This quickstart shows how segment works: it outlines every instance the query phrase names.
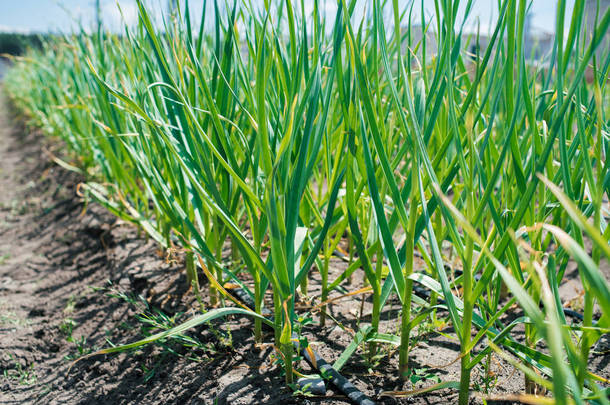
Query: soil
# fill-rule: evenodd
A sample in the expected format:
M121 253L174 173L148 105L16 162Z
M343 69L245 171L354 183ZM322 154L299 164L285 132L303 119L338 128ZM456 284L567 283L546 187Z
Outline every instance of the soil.
M118 220L95 203L86 203L78 194L79 175L62 168L51 161L50 154L61 154L61 144L19 124L24 121L13 114L0 90L0 371L0 403L79 404L232 404L347 403L344 397L329 389L326 397L298 397L285 387L281 371L274 362L275 351L270 344L255 345L250 319L236 317L198 327L188 332L192 347L173 340L127 353L89 357L73 364L74 359L110 345L132 342L151 332L145 321L170 326L199 312L198 304L187 288L179 253L168 257L129 224ZM396 377L397 352L382 346L375 368L367 363L365 354L359 350L342 370L343 374L365 393L380 403L425 404L457 402L456 390L447 389L408 398L378 395L382 392L411 390L432 385L436 380L423 378L416 384L400 382ZM349 342L360 321L370 321L370 301L359 296L335 302L329 309L332 316L324 326L305 326L304 332L314 349L330 362L338 358ZM459 347L451 328L413 331L418 343L411 353L411 366L424 374L436 375L443 381L459 381ZM500 398L524 392L523 374L495 355L490 358L493 375L489 395ZM394 331L399 310L398 302L393 299L382 315L382 331ZM610 378L609 356L592 358L592 371ZM473 390L484 386L482 369L476 368L472 374ZM320 288L317 272L310 282L311 296L316 296ZM346 264L338 260L332 262L332 273L336 276ZM472 403L481 403L482 391L475 391L472 397ZM310 368L303 362L302 371L308 373ZM272 337L267 335L264 342L271 342Z

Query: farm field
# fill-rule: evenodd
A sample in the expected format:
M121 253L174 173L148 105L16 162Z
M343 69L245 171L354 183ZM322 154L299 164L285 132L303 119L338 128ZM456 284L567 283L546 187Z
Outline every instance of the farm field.
M1 364L8 374L1 377L0 396L2 403L210 403L216 399L220 403L320 403L323 398L294 398L270 359L272 351L269 345L258 348L250 331L251 323L246 318L214 323L215 333L208 332L208 326L197 328L192 334L206 344L194 353L177 344L178 355L160 347L151 347L135 354L87 360L70 370L71 362L80 355L79 346L86 351L105 346L108 339L129 341L139 338L141 324L136 317L156 307L171 317L181 312L186 320L196 299L187 293L185 278L179 265L168 264L153 241L145 241L130 225L119 222L102 207L92 202L83 216L84 201L74 193L82 178L52 163L45 152L45 148L55 149L61 145L43 138L41 133L15 124L5 97L0 94L0 102L5 112L0 115L1 164L0 183L7 192L2 197L0 241L3 257L0 267L2 320L0 347L5 356ZM459 364L454 363L456 344L438 333L423 335L412 355L418 370L449 378L459 378ZM329 361L336 359L351 341L340 327L331 324L325 328L314 327L307 331L317 350ZM367 363L361 359L346 370L347 377L352 375L358 388L369 393L402 389L404 383L367 370ZM523 375L501 359L494 367L497 381L493 392L500 396L523 390ZM355 329L353 302L339 302L331 309L344 326ZM457 399L455 392L441 390L407 403L441 403ZM605 377L610 377L610 367L597 355L592 368ZM329 389L329 398L321 403L345 403L343 396ZM396 360L379 358L378 368L396 366ZM142 296L144 301L123 299L121 295ZM574 298L578 290L568 287L566 298ZM230 332L225 341L218 341L218 335ZM397 314L399 306L394 303L389 310ZM319 279L313 281L318 289Z
M257 348L250 330L251 322L246 319L233 319L228 322L216 322L217 333L231 332L231 339L223 343L203 326L192 333L212 349L197 351L198 361L186 358L187 348L174 347L182 356L170 353L160 347L150 347L140 353L88 360L68 372L72 359L79 355L78 339L86 337L85 350L106 345L106 338L135 341L140 335L138 315L147 309L143 303L134 304L118 297L118 293L143 297L151 308L158 308L171 316L179 312L188 312L195 300L186 293L185 282L180 265L170 265L161 257L154 242L147 242L130 226L119 223L99 205L92 203L83 217L83 202L74 192L80 178L49 160L43 148L57 148L59 144L44 139L39 131L30 131L15 124L5 97L0 95L4 113L0 114L1 164L0 183L6 192L2 197L0 244L4 258L0 266L2 322L0 348L5 355L1 364L10 377L2 376L0 399L7 403L208 403L218 399L218 403L346 403L340 394L329 389L329 399L295 397L286 389L278 369L269 361L270 347ZM459 364L446 365L455 360L456 343L436 333L422 334L412 353L417 369L444 378L459 378ZM361 359L348 367L345 376L352 376L357 387L368 393L403 390L403 383L394 378L384 378L380 372L368 372L366 363ZM340 328L330 324L327 328L314 327L307 331L319 352L331 362L351 341ZM524 389L523 374L504 361L496 358L493 395L506 398ZM457 400L457 394L447 389L409 399L407 403L445 403ZM573 266L560 289L562 300L570 301L579 295L576 270ZM346 326L355 328L352 302L338 302L333 311ZM605 355L595 355L590 368L604 378L610 378L610 366ZM379 359L379 368L396 366L396 360ZM407 402L388 397L386 403ZM64 326L74 323L69 336ZM601 268L608 278L608 266ZM431 385L425 378L420 386ZM168 293L174 298L166 301Z
M571 15L559 0L554 41L538 51L526 34L528 1L498 1L498 16L487 34L463 31L474 3L436 1L436 15L418 22L411 16L416 3L374 1L360 20L357 1L339 2L334 15L288 1L215 7L212 17L195 21L187 5L157 19L145 3L137 0L139 22L119 35L99 30L43 40L42 48L13 59L2 84L0 172L1 197L0 250L1 402L74 403L441 403L608 404L610 389L610 197L608 90L610 8L591 9L591 1L576 1Z

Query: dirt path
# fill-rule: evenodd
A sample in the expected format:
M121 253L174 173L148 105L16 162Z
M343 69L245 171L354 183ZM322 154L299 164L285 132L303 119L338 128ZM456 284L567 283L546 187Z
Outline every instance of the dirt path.
M77 320L88 311L95 311L93 307L100 297L92 295L88 286L104 285L104 278L111 278L108 273L110 258L104 249L101 237L109 218L99 209L90 210L81 218L82 204L74 195L78 177L53 165L43 151L45 141L38 135L14 126L5 97L0 90L0 367L0 403L29 403L72 402L69 391L70 381L66 374L68 363L64 357L79 353L76 334L95 337L95 322L100 326L106 321L98 316L91 322ZM107 310L112 308L102 304L100 309Z

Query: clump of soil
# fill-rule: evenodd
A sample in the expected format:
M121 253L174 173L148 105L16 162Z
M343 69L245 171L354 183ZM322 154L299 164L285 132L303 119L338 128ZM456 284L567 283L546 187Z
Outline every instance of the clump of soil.
M73 364L74 359L113 344L132 342L160 326L168 328L198 312L198 304L187 287L179 255L167 258L153 242L145 240L133 226L117 220L95 203L85 204L77 194L77 185L83 178L52 163L46 150L57 148L57 143L43 138L40 133L15 124L18 120L7 113L6 102L0 94L0 271L0 391L0 403L87 404L209 403L230 404L346 403L345 398L331 390L325 398L295 397L285 385L271 344L255 345L250 319L232 318L194 328L182 342L170 341L129 353L90 357ZM420 381L415 384L401 382L395 376L397 352L383 347L372 365L360 351L341 372L361 390L381 403L452 403L457 401L457 391L448 389L410 398L378 397L381 392L409 390L431 385L439 381L459 380L458 342L451 338L452 329L413 331L418 343L411 353L412 367L419 371ZM370 303L357 297L335 302L329 310L336 322L328 320L326 327L308 326L303 331L314 348L330 362L334 362L351 341L350 331L358 331L359 323L370 321ZM499 396L523 392L523 375L501 359L491 356L490 395ZM382 331L396 331L399 303L393 300L382 315ZM473 371L473 390L485 387L485 376L480 368ZM595 371L608 377L608 357L596 359ZM312 294L319 290L319 276L313 273L311 283ZM337 275L344 264L337 260L332 271ZM476 393L472 402L481 402Z

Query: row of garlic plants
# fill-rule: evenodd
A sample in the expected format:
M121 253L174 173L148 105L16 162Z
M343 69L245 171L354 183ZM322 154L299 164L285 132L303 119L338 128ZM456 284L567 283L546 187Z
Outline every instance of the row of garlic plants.
M261 323L270 323L283 358L287 384L293 379L295 303L314 271L321 273L321 325L326 323L324 302L355 273L362 273L373 299L371 322L358 337L368 341L371 356L381 343L399 346L399 375L409 377L410 332L428 318L447 317L460 344L460 404L468 403L471 369L488 363L492 352L518 359L515 365L525 373L528 394L540 386L552 390L556 403L607 402L602 378L587 370L590 348L609 327L610 292L599 265L610 257L607 202L610 189L607 80L610 58L602 40L607 37L610 13L599 10L593 27L585 17L585 2L576 0L571 17L567 17L565 0L558 1L555 42L550 53L534 63L525 46L526 0L500 0L495 24L487 37L464 33L475 2L435 0L435 15L428 20L420 2L338 0L336 15L324 14L317 1L308 15L303 1L234 2L220 7L218 2L196 22L187 6L155 22L143 1L138 0L139 22L120 34L83 32L46 43L44 49L16 61L4 84L15 105L46 131L66 141L72 161L63 165L82 172L88 179L82 190L119 217L137 225L164 247L183 246L188 282L201 303L203 314L173 330L107 352L134 347L233 312L253 315L255 340L262 341ZM581 324L567 322L558 290L569 263L576 261L584 293L584 315ZM395 336L379 330L380 313L393 293L403 308ZM228 281L239 284L254 301L254 310L227 307L207 310L231 299L222 286ZM350 265L332 280L329 261L343 245L348 245ZM202 273L210 280L209 303L203 303L200 285ZM429 302L413 294L414 282L431 291ZM504 317L518 303L524 314L507 323ZM414 269L414 255L422 256L426 268ZM265 304L273 308L273 320L262 317ZM519 340L514 328L525 325L525 341ZM229 244L231 257L222 254Z

